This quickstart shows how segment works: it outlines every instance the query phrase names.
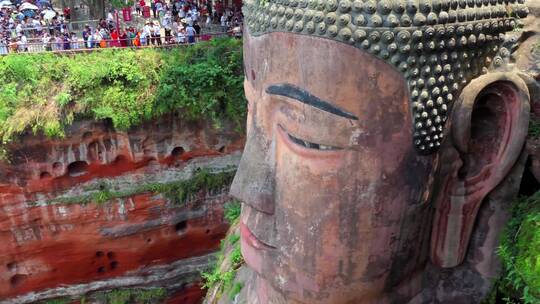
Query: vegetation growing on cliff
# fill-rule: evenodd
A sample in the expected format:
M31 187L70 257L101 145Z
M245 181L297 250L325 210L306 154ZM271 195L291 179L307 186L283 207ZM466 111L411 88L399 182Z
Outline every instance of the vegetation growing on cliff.
M241 282L234 282L237 271L244 262L241 252L240 245L240 236L238 230L238 224L240 213L240 201L233 200L225 205L224 216L231 224L231 230L227 237L221 241L220 249L216 263L209 271L202 273L204 283L203 287L209 290L213 289L217 289L217 293L228 296L232 299L240 292L243 286Z
M0 140L5 144L22 132L42 133L48 136L63 136L65 127L78 118L109 119L115 128L125 130L146 120L166 113L179 112L184 118L193 120L210 119L217 127L225 121L234 121L239 127L243 121L246 109L243 93L243 78L241 44L239 40L227 38L198 43L194 46L173 49L109 50L74 55L42 54L17 54L0 57L0 82L4 84L0 89Z
M504 268L503 276L497 283L496 292L499 298L503 298L506 303L514 303L535 304L540 303L540 192L537 192L529 197L520 197L513 203L512 217L507 226L502 238L500 247L498 253L502 260Z
M241 211L241 203L237 200L232 200L224 205L224 216L225 218L231 225L235 223L239 219Z
M186 180L182 180L164 183L152 183L137 185L130 189L118 190L114 190L106 183L100 183L96 189L88 189L88 194L78 196L60 197L55 198L48 201L49 204L55 203L68 204L85 204L93 202L99 204L107 202L115 199L128 197L147 192L157 193L161 194L170 201L176 204L184 203L199 193L214 193L230 186L236 172L235 170L227 170L219 172L212 172L207 169L200 169L194 173L192 177Z

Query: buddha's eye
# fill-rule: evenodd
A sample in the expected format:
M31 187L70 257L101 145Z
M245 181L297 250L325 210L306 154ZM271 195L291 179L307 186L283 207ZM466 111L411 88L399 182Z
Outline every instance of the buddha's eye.
M302 146L306 148L312 149L329 151L336 150L341 150L341 148L337 147L319 144L306 141L298 138L288 133L287 132L287 136L291 139L291 141L298 145Z

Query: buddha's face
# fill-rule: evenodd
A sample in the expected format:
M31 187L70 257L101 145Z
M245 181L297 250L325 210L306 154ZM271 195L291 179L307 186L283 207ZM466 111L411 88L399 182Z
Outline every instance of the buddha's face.
M413 146L409 95L403 76L388 64L354 47L327 39L287 33L270 33L255 38L247 34L244 42L245 90L248 101L247 141L243 157L231 193L245 202L241 214L242 252L247 263L268 284L291 300L303 303L375 303L383 302L389 290L399 290L404 279L410 281L425 263L428 250L431 214L428 202L435 156L419 156Z

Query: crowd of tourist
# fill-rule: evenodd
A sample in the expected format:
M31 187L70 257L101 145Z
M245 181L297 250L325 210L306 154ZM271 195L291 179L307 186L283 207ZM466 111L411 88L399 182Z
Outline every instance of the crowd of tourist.
M106 18L100 19L94 27L87 23L81 32L70 31L70 9L66 8L60 12L53 9L48 0L38 0L36 4L29 2L17 2L12 4L7 0L0 0L0 55L12 52L33 52L116 47L127 47L156 46L174 44L194 43L200 40L208 40L215 34L223 35L225 31L228 35L241 36L243 18L239 8L229 9L216 8L206 4L199 4L190 0L151 0L150 7L152 15L143 17L145 7L148 3L144 0L140 0L134 6L134 13L138 15L137 20L145 20L138 26L123 22L119 23L114 10L109 11ZM216 26L221 29L221 33L212 33L210 29Z

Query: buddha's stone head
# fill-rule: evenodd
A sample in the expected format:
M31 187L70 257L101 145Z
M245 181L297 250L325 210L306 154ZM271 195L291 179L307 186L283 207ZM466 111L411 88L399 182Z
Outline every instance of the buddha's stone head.
M242 252L247 263L259 276L259 302L271 302L271 289L288 302L313 303L406 303L422 289L424 273L428 263L443 268L457 267L464 261L482 201L509 176L523 148L529 116L529 96L526 83L515 72L509 72L511 49L505 35L527 14L527 8L517 0L250 0L245 2L244 13L246 18L244 44L245 90L249 105L246 146L231 193L245 202L241 215Z

